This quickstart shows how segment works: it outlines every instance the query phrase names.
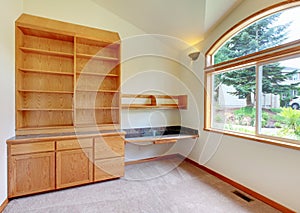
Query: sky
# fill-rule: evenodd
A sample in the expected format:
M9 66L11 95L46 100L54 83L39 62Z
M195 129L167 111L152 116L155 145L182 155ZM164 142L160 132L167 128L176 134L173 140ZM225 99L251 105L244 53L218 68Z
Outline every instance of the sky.
M292 21L291 25L289 27L288 31L289 31L288 35L288 39L287 42L295 41L296 40L300 38L300 8L299 6L284 11L280 17L276 25L279 24L277 25L285 24L291 21ZM299 57L292 59L286 60L281 63L284 66L293 67L291 68L296 68L300 69L300 55Z
M285 24L289 22L290 21L292 21L291 25L289 27L288 41L293 41L300 38L300 7L298 6L299 7L292 8L284 11L280 17L280 18L277 23L280 24Z

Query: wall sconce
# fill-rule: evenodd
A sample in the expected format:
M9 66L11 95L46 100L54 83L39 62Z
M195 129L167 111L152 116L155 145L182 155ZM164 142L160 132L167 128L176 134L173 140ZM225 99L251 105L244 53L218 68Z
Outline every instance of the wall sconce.
M193 52L187 55L194 61L197 60L200 54L200 53L198 50L197 52Z

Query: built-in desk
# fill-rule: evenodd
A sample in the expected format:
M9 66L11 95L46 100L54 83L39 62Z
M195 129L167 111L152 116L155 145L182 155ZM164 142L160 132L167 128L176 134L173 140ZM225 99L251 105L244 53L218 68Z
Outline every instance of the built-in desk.
M123 129L126 133L125 138L125 142L130 143L151 142L154 144L173 143L177 142L178 140L190 138L194 139L199 137L198 132L198 130L180 126L168 126L166 127L161 127L145 128Z

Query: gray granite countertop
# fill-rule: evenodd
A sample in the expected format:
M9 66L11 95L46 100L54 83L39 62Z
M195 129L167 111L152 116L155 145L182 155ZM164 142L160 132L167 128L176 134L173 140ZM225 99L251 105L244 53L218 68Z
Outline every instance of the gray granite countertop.
M198 132L198 130L180 126L168 126L164 127L152 127L125 129L122 130L126 132L125 139L125 141L128 142L132 143L139 142L159 142L166 141L166 142L170 141L174 142L177 140L189 138L195 138L199 137Z

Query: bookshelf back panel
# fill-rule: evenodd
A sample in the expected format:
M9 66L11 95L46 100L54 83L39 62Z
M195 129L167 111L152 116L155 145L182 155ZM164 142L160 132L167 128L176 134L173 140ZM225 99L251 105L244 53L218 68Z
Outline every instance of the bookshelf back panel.
M108 48L116 52L120 49L120 45L118 40L114 43L110 43L103 41L91 39L89 38L77 37L76 39L77 47L78 45L77 52L85 53L89 53L87 52L94 49ZM96 52L95 52L92 54L96 54Z
M86 44L78 43L77 44L77 53L81 53L91 55L102 56L116 58L118 55L118 53L116 49L109 46L109 45L104 47L100 46L94 46Z
M73 59L71 58L55 56L37 54L33 53L23 53L23 66L20 68L31 69L35 69L47 71L64 72L68 72L73 73L74 65Z
M22 87L19 89L28 90L33 90L52 91L64 91L73 92L73 76L65 76L48 74L36 73L23 73L22 76Z
M74 41L74 37L73 36L61 34L53 32L40 30L29 27L19 26L18 28L21 30L24 35L30 35L43 38L46 38L60 40L69 42L73 42Z
M115 124L119 124L119 111L117 110L109 110L104 109L102 110L76 110L76 121L75 125L96 125Z
M91 90L95 91L100 90L118 90L118 83L116 78L112 77L91 76L88 75L80 75L77 81L76 89L81 90Z
M72 126L73 124L73 118L72 111L22 111L23 123L21 124L21 128L36 128L44 127L65 126Z
M111 61L99 60L90 58L77 58L77 72L84 72L82 73L88 72L92 73L109 74L114 74L118 75L118 63L113 61Z
M21 104L20 108L23 109L72 109L73 101L73 95L71 94L62 94L42 93L36 93L24 92L26 93L21 93Z
M24 35L23 42L23 46L25 47L42 50L60 52L73 54L74 50L74 43L72 42L55 39L53 39L42 37L35 36L29 35Z
M82 92L77 92L76 95L76 107L79 108L88 108L92 107L96 108L103 107L119 107L119 94L117 93L100 93Z

